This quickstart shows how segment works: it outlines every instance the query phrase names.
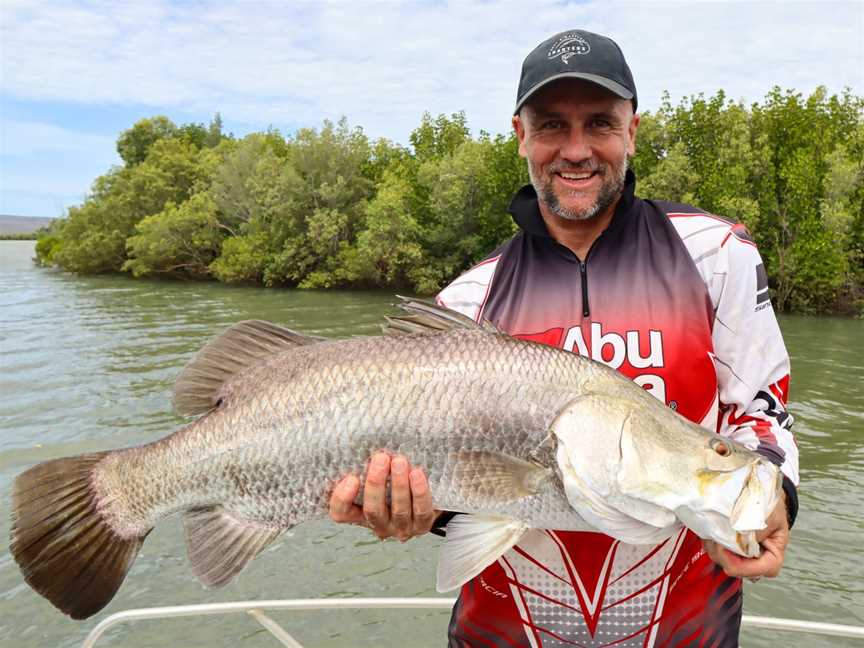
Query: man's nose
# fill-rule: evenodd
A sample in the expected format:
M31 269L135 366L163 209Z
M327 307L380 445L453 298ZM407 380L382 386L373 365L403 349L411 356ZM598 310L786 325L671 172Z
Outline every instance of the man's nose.
M568 132L568 136L564 142L560 153L562 157L573 162L580 162L591 157L591 147L584 131L580 128L571 128Z

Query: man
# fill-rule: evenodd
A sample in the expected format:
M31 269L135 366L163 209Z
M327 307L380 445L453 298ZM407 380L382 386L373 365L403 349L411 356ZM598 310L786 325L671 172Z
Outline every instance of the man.
M648 646L736 646L742 608L741 577L776 576L782 565L790 527L797 511L797 451L790 431L791 419L784 409L789 379L789 362L767 293L767 281L759 255L744 228L686 205L640 199L634 195L635 177L627 168L639 123L635 83L619 47L608 38L575 29L553 36L529 54L523 65L513 123L533 183L517 192L509 208L520 230L516 236L441 292L438 302L479 320L486 318L513 335L581 353L617 368L685 417L750 446L779 465L784 474L784 496L759 538L764 550L759 558L744 559L685 530L656 546L626 545L600 533L537 530L463 587L450 623L451 646ZM338 484L330 501L333 520L369 525L378 536L405 539L428 531L436 515L422 469L410 466L406 458L377 453L369 464L363 508L353 505L360 481L351 475ZM389 510L383 497L388 474L392 480L392 502Z

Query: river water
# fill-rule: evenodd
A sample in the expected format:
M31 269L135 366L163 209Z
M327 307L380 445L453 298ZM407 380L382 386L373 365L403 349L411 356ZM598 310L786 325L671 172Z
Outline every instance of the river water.
M14 476L35 463L52 458L147 442L165 435L181 422L169 410L172 380L191 355L216 332L244 318L268 319L314 335L341 336L373 333L394 296L375 292L309 292L191 283L134 280L124 277L80 277L32 266L32 241L0 241L0 538L8 538L10 490ZM802 458L801 511L781 576L745 586L745 613L864 625L864 448L861 441L864 430L864 322L837 318L782 317L781 324L793 361L792 404ZM118 595L102 613L84 622L70 621L27 587L3 540L0 550L0 646L77 646L101 617L113 612L136 607L252 599L359 596L433 596L437 538L429 536L405 544L377 542L366 530L320 522L303 525L258 557L236 581L223 590L205 591L189 573L179 520L170 520L152 531ZM300 641L309 646L443 646L447 612L401 611L273 613ZM100 645L131 647L275 646L276 642L249 618L226 616L142 622L113 629ZM745 629L741 644L750 647L854 646L861 642Z

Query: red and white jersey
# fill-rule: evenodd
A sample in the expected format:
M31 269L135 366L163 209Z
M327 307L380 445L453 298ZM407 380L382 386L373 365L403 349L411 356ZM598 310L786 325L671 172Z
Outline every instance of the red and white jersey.
M439 294L438 303L478 320L486 319L508 333L589 356L616 368L687 418L758 451L780 466L791 512L797 511L798 455L785 405L789 386L789 361L768 295L767 277L758 252L744 227L686 205L644 200L634 196L635 178L629 171L624 193L609 226L593 245L584 262L551 238L541 217L534 188L527 186L515 195L510 210L521 231L484 261L458 278ZM656 546L627 545L601 533L536 530L462 589L450 623L450 646L736 646L742 607L740 579L728 578L704 553L700 540L686 529Z

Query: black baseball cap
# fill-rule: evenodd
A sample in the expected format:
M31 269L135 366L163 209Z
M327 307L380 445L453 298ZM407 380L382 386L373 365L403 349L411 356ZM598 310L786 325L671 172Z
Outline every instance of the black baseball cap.
M636 90L632 75L619 46L611 39L591 32L580 30L571 30L556 34L539 45L526 57L523 63L514 114L517 114L526 101L538 91L554 81L567 78L583 79L601 86L624 99L632 100L634 112L637 105Z

